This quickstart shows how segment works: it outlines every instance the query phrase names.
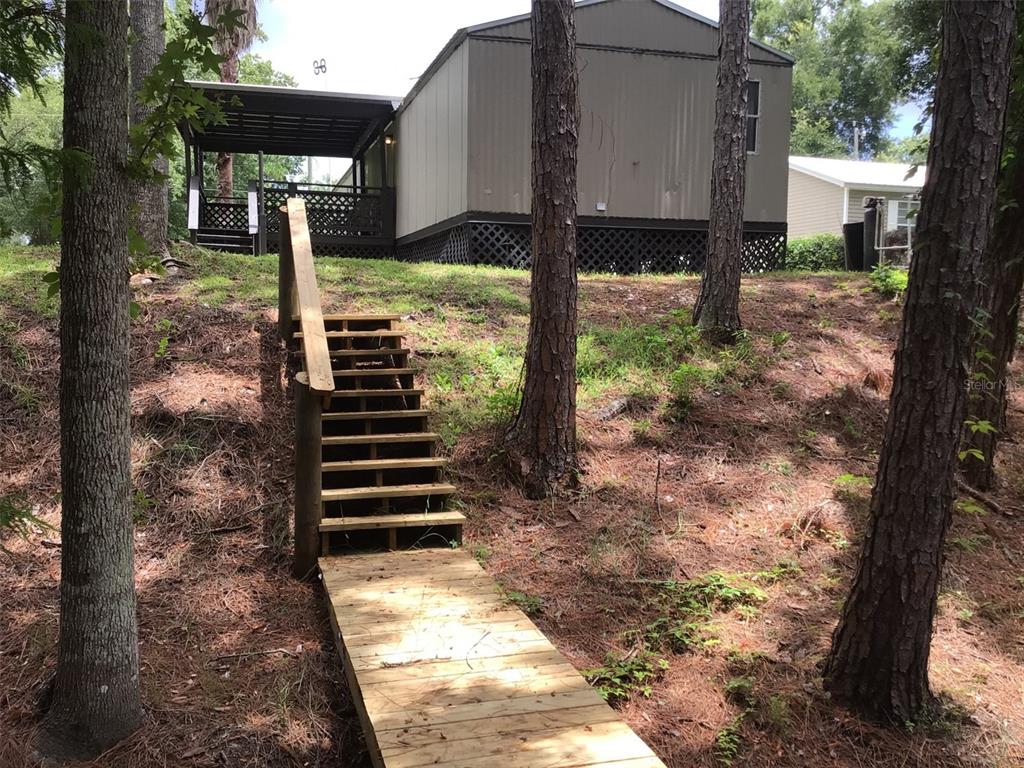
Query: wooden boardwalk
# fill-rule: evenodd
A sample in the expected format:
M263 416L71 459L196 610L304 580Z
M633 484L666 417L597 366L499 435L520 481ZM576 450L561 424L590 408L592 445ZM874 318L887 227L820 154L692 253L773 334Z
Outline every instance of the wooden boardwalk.
M330 603L331 619L372 760L377 767L456 766L463 768L568 768L574 766L600 766L604 768L665 768L647 745L611 709L524 614L506 601L495 583L470 555L459 549L428 549L321 557L319 564Z

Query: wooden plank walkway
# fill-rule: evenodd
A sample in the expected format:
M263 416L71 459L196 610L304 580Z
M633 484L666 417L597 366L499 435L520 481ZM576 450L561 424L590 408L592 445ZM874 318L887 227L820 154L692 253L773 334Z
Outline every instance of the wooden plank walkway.
M647 745L611 709L525 615L502 597L494 580L464 550L426 549L422 550L321 557L319 562L331 609L331 619L372 760L378 768L411 768L428 765L467 768L569 768L573 766L599 766L603 768L665 768Z

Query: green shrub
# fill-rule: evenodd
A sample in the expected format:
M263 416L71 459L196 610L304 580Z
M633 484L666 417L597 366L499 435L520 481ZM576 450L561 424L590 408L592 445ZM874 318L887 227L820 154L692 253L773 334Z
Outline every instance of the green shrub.
M872 289L889 298L900 299L907 288L908 282L908 273L905 269L901 269L887 265L880 264L873 269L870 275Z
M686 412L692 407L697 391L714 377L715 371L706 369L700 366L682 362L669 376L669 389L675 404L681 411Z
M817 271L843 269L845 264L843 239L840 235L825 233L790 239L787 244L786 261L785 265L787 269Z

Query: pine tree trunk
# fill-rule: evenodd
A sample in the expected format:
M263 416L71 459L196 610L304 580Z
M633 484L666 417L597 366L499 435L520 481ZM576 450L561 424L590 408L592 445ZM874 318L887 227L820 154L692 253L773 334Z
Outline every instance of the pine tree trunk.
M897 346L889 414L871 504L867 530L852 588L835 631L825 670L825 684L838 701L869 717L897 724L915 721L932 706L927 669L946 533L950 524L959 441L965 413L967 372L970 364L972 318L977 306L977 285L995 208L995 180L998 167L1014 27L1014 0L982 3L947 2L944 9L942 53L935 98L934 123L918 228L901 333Z
M986 254L987 279L983 282L989 289L989 300L986 305L988 319L986 326L991 335L983 335L976 344L985 352L974 361L976 375L970 383L968 412L972 421L988 421L997 431L988 433L965 430L965 447L977 449L983 458L968 454L961 464L965 479L972 487L984 491L990 490L995 480L994 460L1000 438L1007 433L1007 375L1017 342L1021 291L1024 286L1024 219L1020 216L1024 202L1024 83L1013 82L1004 134L1004 165L1000 179L1000 208ZM1024 42L1018 39L1015 65L1017 73L1024 73ZM1024 19L1019 18L1017 28L1019 36Z
M720 343L731 343L741 329L739 302L745 191L747 106L749 70L748 48L750 19L748 0L720 0L719 54L715 114L715 128L709 222L709 248L693 318L708 338Z
M61 361L60 396L62 512L62 561L58 658L51 699L39 737L40 751L56 758L87 758L100 753L136 729L142 719L133 561L133 530L131 514L129 361L128 212L131 202L126 172L129 95L127 2L68 2L65 70L64 147L82 149L91 159L91 174L84 184L65 173L60 274L61 298L60 321Z
M216 169L218 180L218 196L228 198L233 196L233 153L218 152L216 158ZM221 81L225 83L238 83L238 69L239 65L238 52L227 52L220 68L221 74Z
M144 80L157 63L165 48L164 21L164 0L131 0L130 6L132 39L131 60L131 85L132 91L131 126L140 125L154 109L140 102L136 95L142 87ZM164 256L168 254L167 238L168 234L168 194L166 177L168 170L168 159L161 157L154 162L153 167L164 178L143 184L138 191L138 207L137 228L152 253Z
M579 114L573 0L534 0L532 10L532 114L533 136L532 169L532 238L531 313L526 355L523 400L508 440L510 461L529 498L544 498L563 484L574 483L576 470L576 369L577 297L576 247L577 195L576 175Z

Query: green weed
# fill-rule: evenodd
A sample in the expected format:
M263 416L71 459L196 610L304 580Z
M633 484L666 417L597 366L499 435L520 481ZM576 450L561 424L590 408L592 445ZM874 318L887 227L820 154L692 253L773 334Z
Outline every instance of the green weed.
M950 539L950 544L965 553L972 553L976 552L985 544L992 539L986 534L970 534Z
M878 265L872 271L869 277L871 288L885 297L899 300L907 289L908 281L908 274L906 270L886 265Z
M536 615L540 613L544 603L540 597L529 595L520 591L510 590L504 590L504 595L507 600L528 615Z
M609 652L604 666L581 671L584 676L603 698L611 704L624 702L637 695L649 698L653 691L653 684L668 667L668 663L663 659L647 651L641 651L621 656Z
M745 712L734 717L727 726L718 732L715 737L714 754L717 761L724 766L731 766L738 756L742 745L741 727L745 716Z
M24 493L18 492L0 496L0 534L12 533L27 540L33 526L44 529L55 530L53 527L33 514L29 503ZM10 555L9 551L0 544L0 551Z

